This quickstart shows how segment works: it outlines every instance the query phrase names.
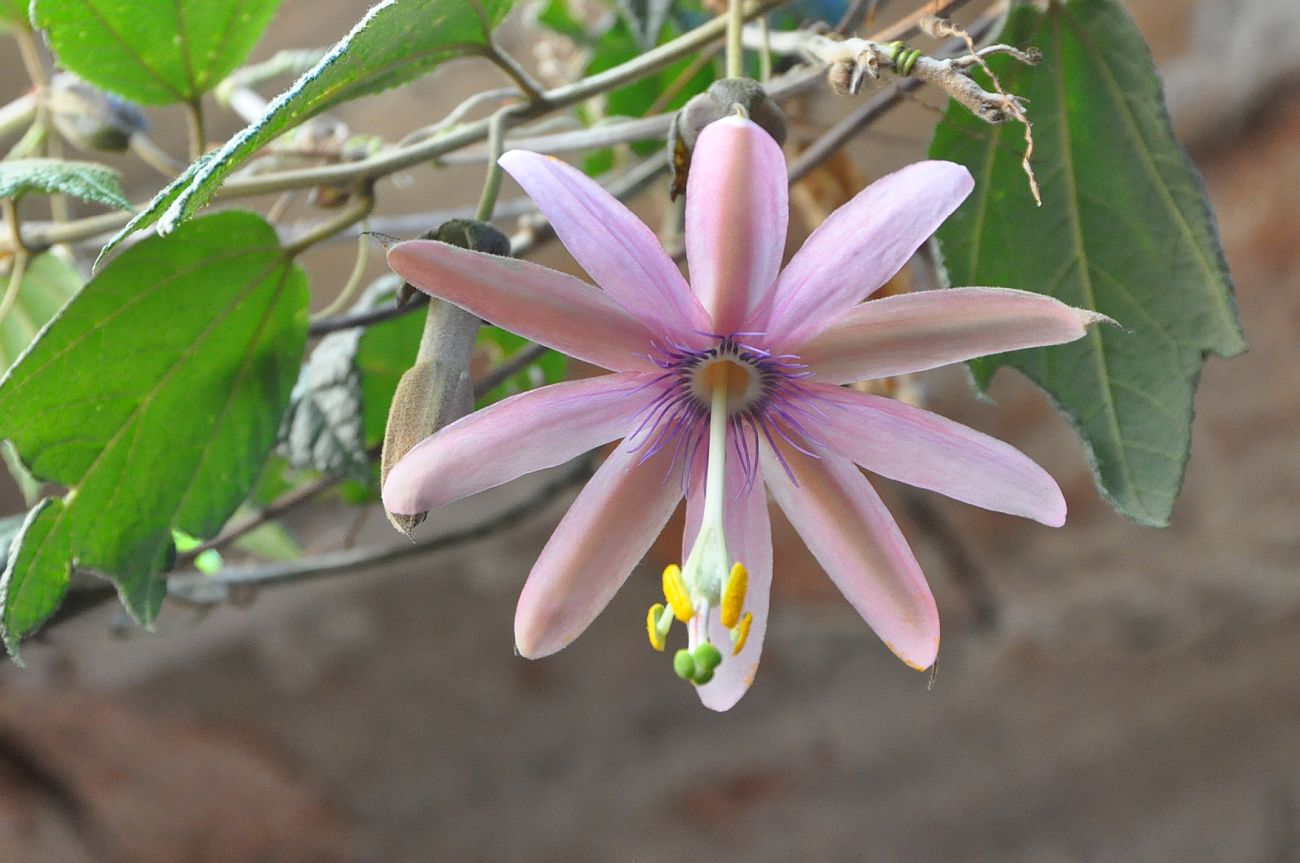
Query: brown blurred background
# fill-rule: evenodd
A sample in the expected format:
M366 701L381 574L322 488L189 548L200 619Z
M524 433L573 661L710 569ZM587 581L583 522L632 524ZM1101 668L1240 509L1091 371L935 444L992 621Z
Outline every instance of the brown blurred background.
M107 607L26 646L27 669L0 665L0 860L115 861L679 861L1300 861L1300 242L1300 32L1292 0L1129 0L1167 76L1172 111L1215 202L1252 352L1230 362L1211 359L1204 368L1186 487L1167 531L1129 524L1099 500L1074 435L1027 382L1003 371L987 405L974 400L959 369L923 380L930 407L1021 446L1061 480L1072 513L1059 531L878 483L916 548L938 596L946 632L936 686L893 659L779 524L774 609L761 671L750 694L728 715L709 713L644 643L644 610L658 591L652 565L643 566L584 638L541 663L511 656L511 623L518 587L564 507L564 500L486 541L362 575L269 593L202 618L168 609L154 637L132 631ZM397 135L437 118L494 73L465 61L395 94L358 103L339 113L355 128ZM287 0L258 53L332 42L365 10L363 0ZM918 102L889 117L855 144L853 163L866 179L922 155L935 111ZM473 202L476 171L413 172L408 186L380 190L387 213ZM334 548L348 532L367 542L395 539L379 515L326 506L293 524L310 549ZM537 483L528 479L455 508L422 530L445 531L521 497ZM350 265L350 248L314 252L310 265L322 305ZM506 26L508 45L525 58L538 44L522 10ZM182 150L179 114L152 112L158 141ZM133 167L127 178L137 200L158 185L157 176ZM0 72L6 100L24 88L15 61ZM810 112L828 118L850 107L825 95ZM22 509L5 477L0 514ZM561 248L550 246L541 260L571 267ZM885 20L908 7L888 3Z

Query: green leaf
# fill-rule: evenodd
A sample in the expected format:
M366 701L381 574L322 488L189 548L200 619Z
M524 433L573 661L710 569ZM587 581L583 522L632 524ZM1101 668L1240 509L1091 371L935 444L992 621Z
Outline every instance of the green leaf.
M61 65L85 79L137 102L155 105L195 101L243 62L269 23L282 0L173 0L167 3L106 2L102 0L33 0L33 21L46 31L50 44Z
M82 281L77 271L56 254L44 253L33 258L27 266L13 306L0 322L0 373L9 368L32 342L40 330L81 287ZM0 290L1 297L6 290Z
M231 211L197 220L168 237L149 237L113 261L68 304L0 384L0 438L10 439L35 477L70 488L66 497L43 502L31 516L0 583L0 627L10 650L56 608L73 566L110 577L132 615L147 625L155 618L166 588L162 574L171 559L173 528L197 537L212 537L250 492L277 437L279 420L295 380L306 336L308 294L305 274L282 251L273 228L255 214Z
M161 234L169 232L208 202L227 176L249 157L283 132L322 112L359 97L379 92L417 79L449 59L481 53L488 42L490 32L508 13L512 0L387 0L374 6L361 21L314 66L268 106L263 116L240 132L156 196L153 202L111 240L101 256L131 233L159 221Z
M1011 13L999 42L1040 47L1047 59L1034 69L995 58L992 64L1007 90L1028 98L1036 143L1034 162L1042 186L1043 208L1034 208L1020 164L1024 146L1020 126L988 127L954 104L938 129L930 154L966 164L976 177L976 192L938 234L950 283L1001 286L1039 291L1110 316L1122 326L1093 328L1086 338L1072 344L987 358L971 363L978 387L985 388L999 366L1013 365L1043 387L1083 437L1101 493L1123 514L1143 524L1166 526L1181 484L1189 449L1194 390L1206 355L1234 356L1245 348L1215 223L1199 177L1173 135L1150 53L1123 6L1114 0L1072 0L1043 12L1024 6Z
M124 210L132 210L131 205L120 188L116 171L97 163L38 158L0 162L0 198L16 198L32 192L47 194L65 194Z

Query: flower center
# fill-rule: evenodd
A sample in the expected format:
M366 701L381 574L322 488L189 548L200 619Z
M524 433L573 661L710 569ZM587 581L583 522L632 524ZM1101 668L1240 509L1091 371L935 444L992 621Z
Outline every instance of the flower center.
M692 371L690 377L690 391L703 404L709 404L712 399L712 393L721 386L726 390L726 408L729 415L743 411L759 399L763 389L761 376L756 367L750 363L739 359L736 352L720 354L699 362Z
M664 373L645 387L652 395L639 413L640 425L627 440L631 447L642 450L642 463L671 445L674 465L682 466L683 490L689 490L691 470L699 470L700 447L707 453L700 529L681 566L671 565L663 573L664 602L650 608L646 621L648 637L654 649L663 651L673 620L687 624L688 647L677 651L673 668L680 677L700 686L711 681L719 664L743 650L754 618L744 608L748 577L744 564L731 558L726 539L724 511L737 495L749 494L758 473L760 448L767 447L789 473L782 446L816 459L818 442L811 430L824 413L801 381L810 374L795 356L774 354L747 341L763 339L762 334L714 335L715 343L707 349L657 344L650 358ZM728 458L733 456L744 480L743 490L725 490Z

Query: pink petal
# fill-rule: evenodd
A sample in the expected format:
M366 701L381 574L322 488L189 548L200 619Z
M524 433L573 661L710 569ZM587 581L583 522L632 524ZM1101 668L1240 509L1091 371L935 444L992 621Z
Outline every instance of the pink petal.
M921 371L994 353L1069 342L1084 336L1088 325L1107 319L1102 315L1068 306L1048 296L1008 289L971 287L910 293L861 303L848 309L800 350L800 357L823 383L845 383Z
M821 402L827 415L819 420L818 433L829 448L874 473L915 486L925 488L986 509L1027 517L1053 527L1065 522L1066 503L1056 482L1048 473L1021 452L1006 443L938 415L894 400L831 386L808 383L807 387Z
M424 292L446 300L504 328L579 359L614 371L634 371L656 368L644 355L650 350L650 331L599 290L574 277L527 262L469 251L435 241L417 240L399 243L388 250L388 262L393 271Z
M922 670L934 664L939 644L939 620L936 604L919 566L899 528L870 484L850 462L828 452L819 460L788 451L787 460L798 484L793 484L769 447L763 446L763 472L773 496L831 579L891 651L912 668Z
M780 336L783 350L794 350L824 329L844 310L866 298L900 270L912 255L968 195L974 183L966 168L950 162L928 161L910 165L873 183L839 209L817 228L783 271L774 290L764 329L775 337ZM754 327L764 328L760 319Z
M707 319L676 266L652 232L637 216L589 177L557 158L520 150L506 152L498 162L530 196L552 224L559 239L588 274L612 299L657 335L681 339L705 327Z
M756 124L733 116L714 122L702 130L692 155L686 197L685 238L691 285L710 316L712 333L729 334L743 330L753 309L775 284L784 252L788 215L788 178L783 152L773 138Z
M744 471L734 456L734 451L729 451L726 472L724 522L727 545L733 562L739 561L747 568L748 588L743 610L753 614L753 621L746 642L739 655L732 656L729 631L721 624L718 610L711 611L708 630L711 641L723 652L724 659L717 669L711 682L696 689L704 706L717 711L728 711L748 690L757 671L768 619L772 566L772 548L766 490L760 477L748 489ZM691 490L687 497L686 524L684 534L683 561L692 548L702 520L704 493L704 460L700 459L692 475Z
M678 470L670 471L672 452L664 451L640 465L641 452L622 445L604 463L571 506L537 560L521 593L515 617L515 638L518 651L527 658L538 658L554 653L574 641L608 603L667 522L682 496Z
M416 445L393 467L384 484L383 499L386 509L399 515L423 512L510 481L518 476L564 463L578 455L628 433L632 414L650 397L640 392L655 375L622 373L551 385L513 396L460 419Z

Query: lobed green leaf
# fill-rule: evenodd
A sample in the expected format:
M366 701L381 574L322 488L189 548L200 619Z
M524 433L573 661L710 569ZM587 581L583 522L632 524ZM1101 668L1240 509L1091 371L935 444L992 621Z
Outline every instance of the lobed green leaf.
M1158 78L1147 47L1129 15L1117 0L1070 0L1042 11L1024 6L1013 11L998 42L1041 47L1046 60L1034 69L995 57L991 64L1007 90L1028 98L1036 143L1034 163L1042 188L1043 208L1034 207L1020 164L1024 148L1020 126L988 127L954 104L937 131L930 155L965 163L976 177L975 193L938 233L950 283L1030 289L1108 315L1122 326L1098 326L1077 343L980 359L971 364L978 387L985 388L998 367L1015 366L1043 388L1083 437L1101 493L1123 514L1145 525L1166 526L1180 488L1188 455L1195 386L1206 355L1234 356L1245 348L1215 223L1199 177L1172 133Z
M256 214L225 211L193 222L171 236L147 238L112 262L66 306L0 383L0 437L11 441L35 477L70 489L63 498L43 501L29 517L0 581L0 629L10 650L57 608L73 567L102 574L115 583L128 610L147 626L157 614L165 589L164 572L173 554L173 529L201 538L213 536L250 491L277 436L279 422L297 373L307 333L307 279L279 245L274 229Z

